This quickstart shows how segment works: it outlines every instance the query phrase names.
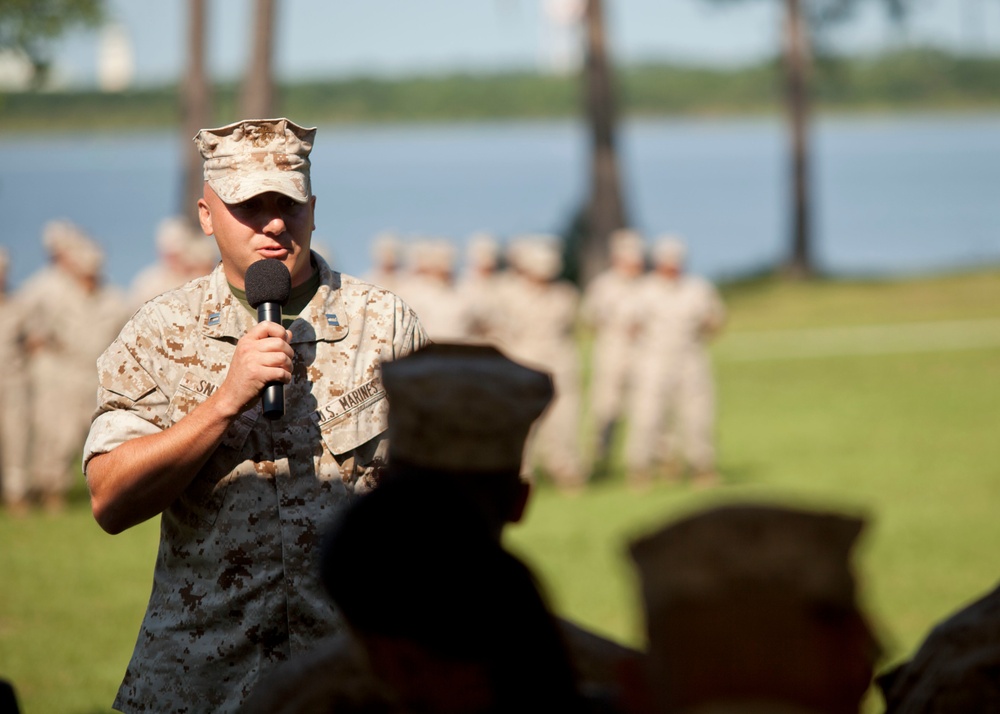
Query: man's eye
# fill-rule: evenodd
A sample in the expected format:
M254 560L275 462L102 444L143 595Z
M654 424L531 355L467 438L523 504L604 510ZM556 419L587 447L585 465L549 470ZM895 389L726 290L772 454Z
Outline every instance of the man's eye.
M252 198L245 201L235 204L235 209L244 212L251 212L257 210L260 204L259 200L255 198Z
M283 196L279 201L279 208L283 211L292 211L300 207L303 204L300 204L296 201L287 196Z

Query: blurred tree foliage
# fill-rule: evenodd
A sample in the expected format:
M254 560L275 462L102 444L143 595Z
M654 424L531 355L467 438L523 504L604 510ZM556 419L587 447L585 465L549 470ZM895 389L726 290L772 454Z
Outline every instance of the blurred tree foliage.
M76 27L97 27L105 17L104 0L1 0L0 5L0 51L14 51L23 54L31 63L33 70L33 81L36 86L43 84L51 64L50 50L53 42L66 32Z
M279 89L278 112L306 123L491 120L576 118L579 112L580 88L576 78L513 72L502 74L383 79L361 78L282 85ZM814 106L821 111L894 111L984 109L1000 109L1000 57L962 56L932 49L917 49L872 57L821 57L814 68ZM625 116L734 115L776 113L781 108L782 74L777 60L741 68L727 69L671 64L650 64L620 68L618 74L621 109ZM0 95L0 125L3 131L176 128L180 121L178 87L162 87L114 94L91 91L67 92L23 92ZM235 82L217 86L215 120L219 125L235 119L238 91Z

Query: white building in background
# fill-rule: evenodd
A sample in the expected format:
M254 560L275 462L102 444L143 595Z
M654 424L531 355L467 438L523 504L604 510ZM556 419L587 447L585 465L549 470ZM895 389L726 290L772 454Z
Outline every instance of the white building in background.
M128 88L132 83L135 73L135 64L131 39L124 25L117 23L106 25L102 31L99 45L97 66L98 84L101 90L107 92L119 92Z
M29 60L22 52L15 50L0 51L0 90L11 91L23 91L29 88L33 75L33 69Z
M545 0L544 7L545 25L543 35L544 46L542 52L545 70L554 74L574 74L581 69L583 58L583 32L584 0Z

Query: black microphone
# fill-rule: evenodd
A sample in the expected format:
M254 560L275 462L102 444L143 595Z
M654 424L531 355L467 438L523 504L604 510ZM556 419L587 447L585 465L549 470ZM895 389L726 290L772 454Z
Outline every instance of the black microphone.
M288 301L291 291L291 280L289 271L282 262L276 259L263 259L251 264L245 272L245 292L247 300L251 307L256 308L259 322L268 321L282 324L281 308ZM275 420L284 414L283 386L281 382L268 382L262 393L262 405L264 417Z

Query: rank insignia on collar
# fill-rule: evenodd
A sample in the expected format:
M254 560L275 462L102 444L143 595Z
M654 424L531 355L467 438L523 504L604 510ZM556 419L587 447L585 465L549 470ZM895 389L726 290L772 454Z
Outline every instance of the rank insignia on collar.
M209 326L215 326L220 324L221 320L221 313L217 312L209 314L207 324Z
M326 317L328 325L333 326L339 326L339 322L336 314L328 313L327 312Z

